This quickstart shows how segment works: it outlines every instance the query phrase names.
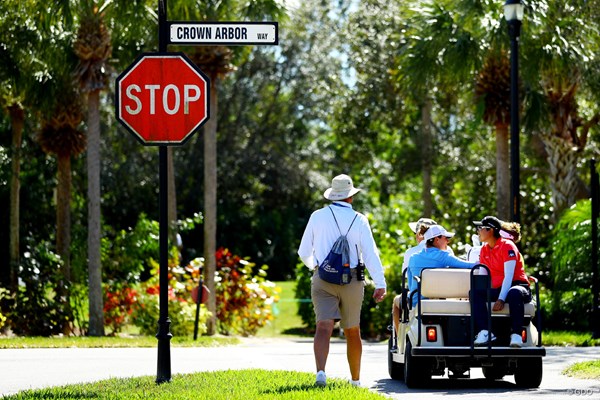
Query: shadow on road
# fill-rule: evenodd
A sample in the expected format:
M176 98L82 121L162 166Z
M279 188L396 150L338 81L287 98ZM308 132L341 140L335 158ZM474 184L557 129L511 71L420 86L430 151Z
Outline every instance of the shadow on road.
M403 382L390 379L381 379L376 381L376 385L372 388L378 391L386 393L434 393L448 395L464 395L466 390L471 393L489 393L492 391L496 393L508 393L514 391L522 392L528 389L523 389L508 381L502 380L492 381L485 379L462 379L434 378L428 383L426 388L420 389L409 389Z

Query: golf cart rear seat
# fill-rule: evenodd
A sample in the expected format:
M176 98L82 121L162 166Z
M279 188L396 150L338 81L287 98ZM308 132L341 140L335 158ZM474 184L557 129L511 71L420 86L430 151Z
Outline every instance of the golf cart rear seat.
M471 315L471 308L469 300L469 293L471 285L471 270L464 269L436 268L434 269L425 269L421 272L420 283L420 288L422 296L420 310L423 315ZM535 313L535 302L525 303L525 316L532 317ZM493 311L492 315L509 315L509 305L506 303L502 311ZM414 312L418 312L419 307L415 307Z

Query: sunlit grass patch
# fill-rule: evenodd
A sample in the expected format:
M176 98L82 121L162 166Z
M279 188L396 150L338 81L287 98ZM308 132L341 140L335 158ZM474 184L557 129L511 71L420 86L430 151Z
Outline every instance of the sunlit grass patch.
M124 348L147 347L157 347L157 338L150 336L131 336L123 337L119 336L113 337L84 337L74 336L72 337L0 337L0 349L43 348ZM211 347L240 344L239 338L229 337L200 336L195 342L191 337L179 337L175 336L171 341L172 347Z
M600 380L600 358L599 360L587 361L574 364L570 366L563 371L563 374L572 377L584 379L589 379Z
M577 346L581 347L600 346L600 339L593 339L591 333L587 332L563 331L543 331L543 342L544 346Z
M384 396L371 392L365 388L357 388L340 379L328 379L328 387L320 388L314 385L314 374L291 371L254 370L246 370L207 372L179 375L174 375L171 382L157 385L154 377L129 378L125 379L118 378L86 384L70 385L46 389L24 391L4 399L82 399L88 398L99 399L164 399L168 400L191 399L222 400L274 399L304 400L321 399L342 400L385 399Z

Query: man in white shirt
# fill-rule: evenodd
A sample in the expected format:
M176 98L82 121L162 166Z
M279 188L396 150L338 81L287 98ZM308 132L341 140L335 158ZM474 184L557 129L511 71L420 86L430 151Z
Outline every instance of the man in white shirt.
M415 254L421 251L425 248L424 234L426 233L430 226L438 224L434 220L427 218L421 218L415 222L410 222L408 225L414 233L417 243L418 244L406 250L404 254L404 258L402 268L402 273L407 269L410 257ZM397 335L400 315L402 295L398 295L394 298L393 305L393 326Z
M316 317L316 330L314 340L314 351L317 371L316 386L326 386L325 368L329 351L330 341L335 322L339 320L347 341L347 357L351 374L351 383L360 387L360 367L362 352L362 345L360 333L360 315L364 294L364 281L357 279L357 266L362 259L375 285L374 298L376 302L382 301L386 294L386 285L384 273L368 220L365 216L352 209L353 196L361 190L354 187L351 177L342 174L333 178L331 187L324 192L324 197L333 203L316 211L311 215L302 238L298 253L304 264L314 272L311 283L311 295ZM317 266L325 260L333 245L340 235L346 233L350 249L351 282L345 285L339 285L326 282L319 277Z

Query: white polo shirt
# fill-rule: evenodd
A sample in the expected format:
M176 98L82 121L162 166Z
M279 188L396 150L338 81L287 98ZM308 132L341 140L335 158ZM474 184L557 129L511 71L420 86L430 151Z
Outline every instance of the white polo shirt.
M421 251L425 248L426 242L427 241L423 240L420 243L410 248L405 251L404 256L402 268L402 272L407 269L410 257L414 254L415 254Z
M327 257L334 243L340 235L340 230L342 235L348 233L347 237L350 249L350 268L355 268L358 263L358 252L362 253L362 259L371 277L375 283L376 288L386 288L386 285L383 268L367 217L354 211L351 204L343 201L334 201L331 205L327 206L312 213L306 227L298 250L298 254L306 266L312 270ZM332 210L339 225L339 231L332 214ZM347 232L356 214L357 216L349 232Z

